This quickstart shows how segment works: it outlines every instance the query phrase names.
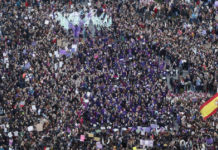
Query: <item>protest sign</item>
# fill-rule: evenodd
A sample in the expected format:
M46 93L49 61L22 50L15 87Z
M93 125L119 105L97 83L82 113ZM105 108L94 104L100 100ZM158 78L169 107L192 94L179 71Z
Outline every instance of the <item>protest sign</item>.
M14 133L14 137L15 135L17 138L18 134L18 131L15 131Z
M140 145L144 146L145 144L145 140L140 139L142 140L140 140Z
M32 110L34 111L38 110L37 109L35 105L32 105Z
M101 132L101 130L97 130L94 132L99 133Z
M47 20L45 20L45 24L48 25L49 23L49 21Z
M90 101L88 99L84 99L84 102L87 103Z
M142 130L138 129L137 128L136 133L140 133L141 131Z
M4 61L5 64L9 62L9 60L7 56L6 58L5 56Z
M100 141L100 138L99 137L94 137L94 141L98 141L96 142Z
M85 135L80 135L80 141L83 142L84 142L85 138Z
M12 146L13 142L13 139L9 139L9 146Z
M43 125L44 124L40 123L35 126L37 131L39 132L43 131Z
M214 7L218 7L218 1L215 1L214 5L216 6Z
M141 135L145 135L145 132L143 131L141 131Z
M144 144L145 142L145 146L149 147L153 147L153 140L145 140Z
M147 133L150 133L151 128L149 127L143 127L143 131Z
M74 53L77 52L77 44L72 44L71 49L72 47L71 51Z
M10 132L8 134L9 139L10 138L14 135Z
M94 134L90 133L88 133L88 137L93 138L94 136Z
M63 40L59 39L57 41L57 46L61 47L60 46L62 45L62 41Z
M28 131L33 131L34 130L33 126L29 126L28 129Z
M59 64L59 68L62 68L63 65L63 61L60 61Z
M101 130L105 130L105 127L101 127Z
M64 41L63 43L63 47L68 47L68 42Z
M57 58L59 57L59 55L58 51L55 51L54 53Z
M128 129L126 128L122 128L122 131L126 131Z
M58 63L55 63L54 66L55 70L59 69L58 68Z
M119 131L119 129L113 129L114 133L115 132Z
M103 147L101 143L100 142L96 142L96 145L97 149L102 149Z

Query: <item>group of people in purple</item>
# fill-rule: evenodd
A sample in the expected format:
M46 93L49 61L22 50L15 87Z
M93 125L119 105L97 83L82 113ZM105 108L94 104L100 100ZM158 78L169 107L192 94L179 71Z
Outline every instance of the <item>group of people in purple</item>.
M109 0L77 1L65 0L61 1L55 0L37 0L31 1L17 0L2 0L0 4L0 127L0 150L90 150L94 149L119 150L139 149L154 150L158 149L193 150L217 150L217 113L204 121L199 112L199 106L217 92L217 51L216 47L217 41L217 8L215 0L165 0L155 1L133 0ZM106 14L112 18L112 26L108 27L91 25L87 26L83 25L79 27L79 34L75 33L78 24L66 30L50 15L56 12L67 13L84 9L96 9L96 15Z

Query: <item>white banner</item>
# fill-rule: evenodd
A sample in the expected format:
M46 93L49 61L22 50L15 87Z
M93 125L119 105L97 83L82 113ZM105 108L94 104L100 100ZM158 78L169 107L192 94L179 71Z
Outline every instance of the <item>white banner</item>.
M153 0L140 0L140 4L143 5L149 5L153 3L155 1Z

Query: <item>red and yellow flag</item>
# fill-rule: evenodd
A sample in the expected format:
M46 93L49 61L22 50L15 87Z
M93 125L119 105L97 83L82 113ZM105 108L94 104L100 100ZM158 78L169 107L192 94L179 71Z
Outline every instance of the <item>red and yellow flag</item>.
M218 101L218 93L216 93L216 94L203 104L200 106L200 112L202 116L204 119L205 120L212 115L215 114L218 108L218 103L217 105Z

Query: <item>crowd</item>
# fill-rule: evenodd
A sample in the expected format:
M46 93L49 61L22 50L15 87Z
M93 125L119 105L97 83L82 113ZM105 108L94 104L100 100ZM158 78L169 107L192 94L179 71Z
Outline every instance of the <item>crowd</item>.
M155 2L151 1L142 2L133 0L93 0L90 5L76 1L40 0L26 1L2 0L0 4L0 94L1 113L0 120L0 150L29 150L33 149L56 150L73 150L110 149L115 150L134 149L178 149L183 150L200 149L204 150L209 149L213 150L217 149L217 113L204 122L199 112L199 106L217 92L217 60L216 37L217 31L216 16L217 8L214 0L188 0L184 1L180 0ZM95 27L95 33L87 26L82 26L79 32L72 29L66 30L60 26L59 22L53 19L50 15L59 12L63 13L83 9L85 4L87 9L97 9L97 13L105 13L112 17L112 27ZM177 79L170 77L173 70L176 70ZM187 73L186 77L182 74L185 69ZM170 85L166 82L170 78Z

